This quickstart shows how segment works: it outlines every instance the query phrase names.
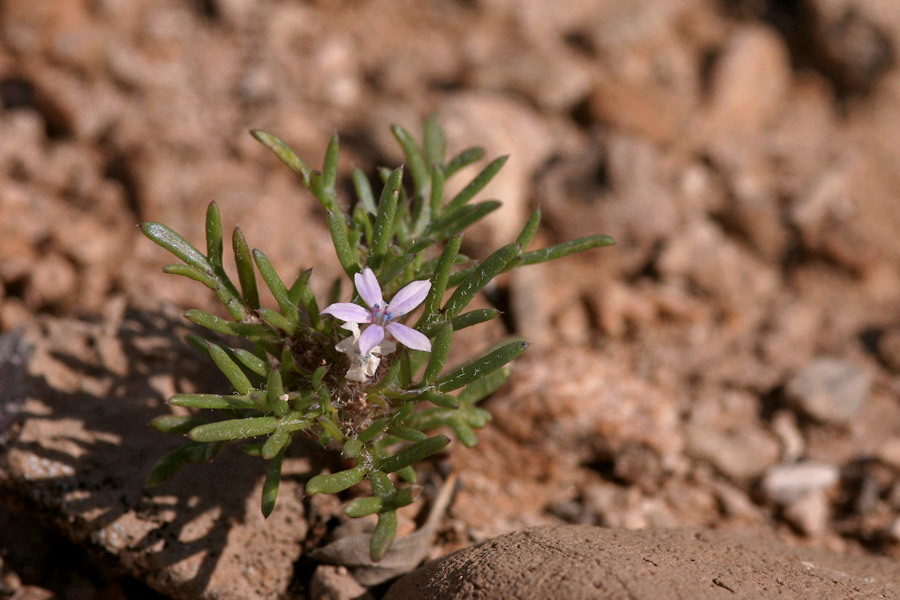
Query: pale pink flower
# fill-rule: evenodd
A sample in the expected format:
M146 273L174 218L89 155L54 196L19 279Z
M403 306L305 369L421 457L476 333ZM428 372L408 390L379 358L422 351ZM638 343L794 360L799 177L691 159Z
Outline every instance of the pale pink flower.
M347 323L369 324L361 333L358 339L359 352L364 357L383 341L387 333L400 343L413 350L431 351L431 343L428 337L412 328L393 320L404 315L413 310L424 301L431 287L431 282L427 280L413 281L397 292L389 303L385 305L381 288L373 271L367 267L354 276L355 287L368 308L352 303L333 303L320 312L331 315Z

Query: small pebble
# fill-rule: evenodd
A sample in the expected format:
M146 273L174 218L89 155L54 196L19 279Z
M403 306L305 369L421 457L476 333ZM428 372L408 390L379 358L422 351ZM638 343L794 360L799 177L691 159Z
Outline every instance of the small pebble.
M807 536L812 537L822 534L827 529L829 513L829 505L827 495L823 489L817 489L786 505L783 514L786 520L799 531Z
M776 503L784 505L794 502L813 492L820 491L825 491L837 483L839 479L839 470L836 466L815 462L804 462L789 464L784 463L774 467L768 471L762 481L762 488L767 498Z
M848 422L859 413L868 398L872 384L872 376L861 368L842 360L830 358L817 358L808 363L805 367L788 381L785 392L788 400L805 414L821 422L840 424Z

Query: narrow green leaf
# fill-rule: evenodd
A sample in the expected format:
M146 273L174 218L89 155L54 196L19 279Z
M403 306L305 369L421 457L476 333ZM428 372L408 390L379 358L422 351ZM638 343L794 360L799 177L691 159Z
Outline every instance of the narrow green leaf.
M460 284L448 300L444 307L445 314L451 317L457 316L482 288L501 272L510 261L518 257L521 247L514 242L499 249L489 256L464 280Z
M308 287L309 280L311 276L312 270L310 269L306 269L299 274L292 285L288 290L288 298L291 303L295 305L300 304L304 292L304 288Z
M372 535L370 542L370 558L376 562L381 560L385 555L391 546L396 536L397 524L397 517L395 511L386 511L379 513L378 521Z
M311 379L312 388L318 390L322 383L324 377L330 368L326 365L321 365L315 370Z
M261 456L266 459L272 459L283 452L286 447L291 440L291 434L284 431L278 430L269 437L263 445L261 451Z
M385 430L389 423L389 418L380 418L375 421L361 433L358 435L358 439L365 444L369 442Z
M285 142L276 136L261 130L251 130L251 135L261 143L272 151L278 158L282 162L302 177L305 185L309 186L309 179L310 169Z
M317 301L311 288L307 283L312 271L307 269L298 279L289 291L289 297L293 303L302 306L308 318L311 325L316 329L321 329L322 325L322 321ZM337 279L338 293L340 290L340 279ZM338 302L336 299L328 303ZM302 279L303 285L298 285Z
M427 385L436 379L443 367L449 355L453 333L453 326L449 323L445 323L441 328L433 344L429 359L423 375L422 384Z
M500 368L521 354L528 346L527 342L520 341L507 344L481 357L462 366L441 378L437 383L437 389L444 392L451 391L473 382L482 377Z
M168 399L169 405L205 409L217 409L221 410L232 409L248 409L255 408L255 405L248 396L230 395L196 394L177 394Z
M399 198L399 191L402 181L403 169L401 167L391 172L388 178L380 198L373 234L373 239L370 245L368 263L379 262L387 250L393 236L395 220Z
M191 430L188 435L194 442L209 442L234 440L272 434L277 426L277 419L273 417L252 417L227 420L198 426Z
M176 474L185 466L192 463L204 462L213 459L221 448L222 444L200 444L193 442L189 442L171 451L158 460L148 475L147 486L153 487L162 483Z
M268 466L266 478L263 485L261 503L261 509L263 516L267 518L272 512L275 506L280 482L283 459L286 448L284 445L279 452L272 456ZM266 450L264 445L263 450L263 456L265 457Z
M352 458L356 456L362 449L363 445L358 438L349 438L344 444L342 448L342 454L348 458Z
M377 497L368 497L366 498L357 498L348 503L344 510L345 514L352 518L359 518L380 512L383 509L384 499Z
M411 465L397 471L397 475L403 480L414 485L417 481L417 476L415 470L412 465ZM405 490L399 490L402 492Z
M508 366L498 369L474 382L464 389L459 395L459 403L465 406L472 406L498 389L508 379L511 374L511 370Z
M416 195L420 200L427 198L430 184L430 178L425 161L415 141L409 132L401 126L397 125L392 125L391 130L394 136L400 144L406 157L413 183L416 190Z
M528 252L521 256L521 266L529 265L556 259L595 248L609 246L615 244L615 240L609 236L601 235L593 235L576 239L539 250Z
M334 194L337 177L340 149L338 133L332 135L327 148L322 171L322 182L325 189Z
M386 473L391 473L413 464L439 451L449 443L450 439L443 435L437 435L415 443L401 450L396 454L380 461L378 467Z
M367 213L373 215L377 215L377 208L375 204L374 196L369 179L360 168L354 168L352 176L357 197L362 206Z
M204 422L192 416L167 414L159 416L155 418L151 421L151 425L156 429L164 433L185 434L194 427L202 424Z
M490 200L473 205L465 205L455 210L445 212L440 219L436 221L426 230L427 234L440 238L445 238L459 233L496 210L503 204L496 200Z
M221 269L223 264L223 237L220 212L216 203L212 201L208 207L206 215L206 229L207 257L213 266Z
M419 323L427 322L428 319L437 312L446 290L450 275L452 266L455 264L455 260L462 242L462 235L457 235L449 240L437 264L432 281L432 285L426 298L423 315Z
M258 269L263 279L276 301L282 314L289 322L295 326L300 325L299 313L296 305L292 303L288 295L288 291L284 283L265 254L261 251L257 249L253 249L252 253Z
M254 268L250 249L242 232L239 227L235 227L232 238L232 245L243 299L251 308L256 309L260 307L259 299Z
M445 177L442 169L439 164L432 163L431 178L431 186L429 202L430 210L430 219L437 219L441 214L441 208L443 204Z
M429 390L422 393L418 398L429 401L437 406L444 408L455 409L459 407L460 403L458 398L449 394L444 393L433 390Z
M224 319L197 309L190 309L183 315L189 320L194 323L216 332L234 336L250 338L264 336L271 332L267 327L257 324L252 324L238 323Z
M329 212L328 217L328 225L335 251L339 261L347 275L351 277L360 270L359 261L359 253L351 246L347 236L347 227L342 213Z
M293 336L296 332L297 327L279 312L275 310L267 308L261 308L257 310L257 314L268 324L284 332L289 336Z
M268 373L267 377L266 398L268 407L275 412L277 416L282 416L286 415L289 409L287 401L282 398L284 391L282 378L279 370L275 369L271 369Z
M451 323L454 331L462 329L488 321L499 317L501 313L498 309L477 309L462 314L452 319Z
M212 264L194 246L170 228L162 224L154 222L144 222L140 227L143 233L154 242L182 260L189 265L203 271L212 272Z
M468 449L476 446L478 441L477 436L472 428L457 415L453 415L449 420L449 424L456 436Z
M444 178L448 179L458 171L463 168L479 160L484 156L484 152L483 148L477 147L472 147L464 150L450 161L443 169Z
M201 283L207 287L215 291L219 288L219 282L214 276L205 271L183 263L165 265L162 269L163 273L184 276Z
M393 424L388 430L389 434L405 441L418 442L425 440L428 436L421 432L414 429L401 427Z
M315 476L308 481L306 485L306 494L313 495L321 493L328 494L335 494L351 487L361 482L366 473L364 466L359 466L352 469L342 471L332 474L322 474Z
M332 283L329 290L327 298L327 304L332 304L337 302L341 299L342 291L341 293L343 280L341 277L337 277Z
M311 170L309 178L309 188L313 195L328 212L343 213L337 201L335 191L332 189L326 188L323 173L317 170Z
M211 357L216 364L240 395L248 395L252 388L251 383L245 374L222 347L209 341L207 347Z
M481 428L491 421L491 414L487 411L478 407L471 407L462 412L465 419L465 421L470 427Z
M472 198L486 186L506 163L508 156L501 156L490 163L462 190L448 202L447 209L452 210L464 205L469 202Z
M252 372L258 375L265 377L267 374L267 363L254 354L242 348L234 348L232 350L240 362Z
M533 239L537 231L541 221L542 214L540 209L536 209L531 215L527 221L519 235L515 241L521 246L522 250L525 250Z
M368 473L368 478L372 487L374 494L379 497L386 498L392 496L396 490L394 485L387 474L379 470L375 470Z
M407 253L400 256L392 261L385 267L379 280L383 288L385 288L412 263L416 256L412 253Z
M436 164L440 165L443 164L446 146L444 133L437 120L437 116L433 114L426 119L424 126L424 146L425 156L427 163L432 165Z

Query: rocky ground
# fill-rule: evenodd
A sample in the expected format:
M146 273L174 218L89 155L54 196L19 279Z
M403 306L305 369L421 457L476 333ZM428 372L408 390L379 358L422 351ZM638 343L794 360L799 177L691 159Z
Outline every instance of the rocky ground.
M322 213L292 174L245 132L258 127L278 134L311 163L318 163L331 133L341 133L343 173L402 161L388 128L394 122L416 131L424 115L438 113L452 152L476 143L511 160L484 195L505 201L490 223L465 242L474 257L511 239L531 209L542 207L545 221L533 248L593 232L612 235L618 245L516 273L493 288L488 299L506 311L505 327L533 341L509 384L486 404L495 417L474 451L456 444L424 474L435 496L447 472L459 474L454 497L426 550L430 559L527 526L572 524L648 530L683 526L752 531L777 552L785 543L869 563L885 586L856 597L900 598L900 585L879 557L900 557L900 215L900 65L900 7L890 0L561 0L556 2L211 0L7 0L0 7L0 332L0 371L0 598L273 598L363 594L358 582L389 578L391 569L320 567L307 552L328 537L338 505L301 498L302 482L323 465L301 448L292 456L276 512L264 523L257 509L262 465L232 452L151 492L142 487L147 469L173 442L146 426L172 392L218 385L205 362L180 341L183 308L215 306L198 285L159 274L168 257L134 228L142 220L163 221L199 243L209 200L285 273L315 266L314 287L321 296L337 271ZM503 331L494 329L470 339L480 345Z

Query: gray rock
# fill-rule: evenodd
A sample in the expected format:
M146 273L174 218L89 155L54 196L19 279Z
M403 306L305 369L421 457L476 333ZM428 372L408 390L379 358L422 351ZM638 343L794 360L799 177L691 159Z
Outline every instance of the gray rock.
M500 598L531 600L554 598L570 600L657 600L661 598L689 598L696 600L731 598L771 598L833 600L857 597L900 599L900 565L886 558L850 556L808 548L794 548L773 540L754 538L731 532L694 529L620 530L576 525L533 528L511 533L451 554L401 578L388 592L384 600L494 600Z
M843 360L825 357L814 359L788 381L785 391L786 396L792 404L807 415L821 422L841 424L849 421L855 417L863 407L869 395L872 384L872 375L858 367Z
M751 425L729 432L710 425L700 424L690 424L685 431L687 446L686 451L689 456L710 463L722 474L734 480L743 480L758 477L778 461L779 445L775 437L765 430Z

